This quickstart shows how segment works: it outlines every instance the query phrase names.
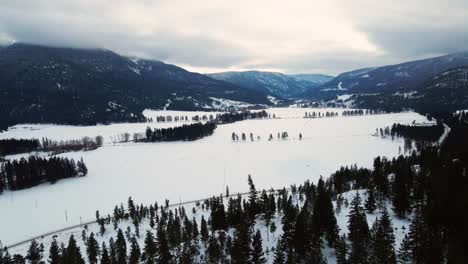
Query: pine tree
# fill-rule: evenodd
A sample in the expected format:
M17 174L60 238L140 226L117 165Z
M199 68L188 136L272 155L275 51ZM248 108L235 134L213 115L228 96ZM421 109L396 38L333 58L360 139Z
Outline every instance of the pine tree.
M117 238L115 242L117 257L117 264L126 264L127 260L127 249L126 242L125 238L121 229L119 229L117 233Z
M205 221L204 216L202 216L201 221L201 225L200 232L202 240L202 241L206 242L208 238L208 229L206 219Z
M69 237L69 242L64 254L63 258L65 263L80 264L84 264L85 262L82 257L80 250L76 243L76 241L74 238L73 234Z
M351 253L349 259L351 264L359 264L368 262L368 254L370 234L368 225L366 217L364 210L361 206L361 199L359 193L356 193L356 195L353 199L350 212L348 216L348 225L349 235L348 237L351 243Z
M8 251L8 250L0 248L0 263L3 264L12 264L14 263L12 258ZM3 252L4 251L6 252Z
M55 238L54 238L50 246L49 253L48 263L53 264L60 264L61 262L61 256L59 247L57 242Z
M151 264L156 263L157 253L158 248L153 235L151 231L149 229L146 234L145 240L144 242L145 246L144 247L144 251L142 259L146 261L147 264Z
M336 252L336 258L337 264L346 264L347 262L348 247L346 239L346 235L341 235L336 244L335 250Z
M34 239L31 243L27 253L26 258L31 264L37 264L41 263L42 257L43 259L43 254L44 248L42 244L38 244Z
M249 224L247 219L242 219L242 220L237 229L235 230L231 256L232 262L234 264L248 263L250 259L250 253L251 237Z
M209 263L213 263L214 264L218 263L221 257L222 252L219 244L218 241L215 236L211 236L209 240L207 251Z
M104 264L111 264L111 259L110 259L108 251L105 243L103 241L102 245L101 258L101 262L99 263Z
M128 264L136 264L140 263L141 253L141 251L136 238L134 237L132 237L131 242L131 246L129 260Z
M170 261L172 257L169 250L169 247L164 226L160 225L158 227L157 234L157 238L158 258L158 263L164 264L168 264Z
M274 253L274 264L284 264L285 262L285 248L282 239L278 239L277 245L276 245Z
M116 264L117 262L117 251L115 243L113 238L111 237L109 240L109 255L111 262L111 263Z
M402 242L401 241L400 249L399 247L397 258L398 256L398 263L403 264L411 264L412 262L412 255L410 241L408 234L405 234L405 236Z
M395 239L392 225L390 217L386 209L382 212L382 216L376 221L376 227L374 231L374 235L372 240L372 258L375 263L384 264L396 264L396 258L394 250Z
M374 190L373 188L369 188L367 193L367 197L365 203L365 208L368 213L373 213L376 209L377 208L376 203L375 197Z
M100 252L99 251L99 245L95 238L94 237L94 233L91 233L87 241L87 253L90 264L96 264Z
M251 175L248 175L248 182L250 191L249 192L249 202L248 211L250 218L251 221L254 221L256 216L259 212L258 199L256 188L251 177Z
M262 239L260 231L258 228L253 238L252 245L251 262L254 264L262 264L266 262L264 255L262 243Z

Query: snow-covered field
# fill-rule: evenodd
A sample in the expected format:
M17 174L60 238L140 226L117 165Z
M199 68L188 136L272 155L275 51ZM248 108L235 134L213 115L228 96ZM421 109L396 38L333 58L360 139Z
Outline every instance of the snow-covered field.
M393 141L372 136L376 128L385 127L395 123L423 122L426 118L415 113L406 113L366 116L324 118L320 119L302 119L305 111L318 111L318 109L277 108L267 110L281 119L250 120L219 126L212 136L193 142L107 144L95 151L66 153L61 155L78 159L82 156L89 169L89 175L82 178L62 180L53 185L47 184L16 192L4 192L0 197L0 206L2 213L0 220L0 240L6 245L53 230L94 219L96 210L111 212L115 204L125 203L130 195L137 202L149 203L167 198L174 202L201 198L224 192L226 184L233 193L247 190L247 175L251 174L258 188L283 187L309 179L315 182L322 175L326 177L342 165L357 163L362 166L371 166L373 158L379 155L396 156L403 141ZM121 133L144 132L145 126L157 127L178 125L182 122L167 123L117 124L106 126L76 127L72 126L40 125L17 126L13 129L0 134L0 138L36 138L71 139L102 134L107 139ZM231 142L231 133L254 133L255 142ZM277 140L276 133L285 131L289 133L289 140ZM266 140L270 133L276 137L273 141ZM298 141L299 132L304 138Z

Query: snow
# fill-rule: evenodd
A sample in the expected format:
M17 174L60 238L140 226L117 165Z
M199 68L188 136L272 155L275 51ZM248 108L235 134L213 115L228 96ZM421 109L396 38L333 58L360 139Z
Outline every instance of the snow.
M0 233L3 244L9 244L53 230L94 219L96 210L106 213L111 212L115 204L125 203L130 195L138 203L160 202L167 198L172 201L196 199L223 192L227 184L232 193L245 191L247 175L251 174L258 189L278 188L309 179L314 182L322 175L326 177L341 166L356 163L360 166L371 167L374 156L383 155L390 157L396 156L403 141L394 141L372 136L376 128L385 127L397 123L423 122L427 118L412 112L393 114L313 119L303 119L304 111L319 111L319 109L289 108L274 108L266 110L280 118L263 120L250 120L219 126L212 136L193 142L137 143L110 144L113 136L126 132L144 132L146 126L161 127L181 125L177 122L100 125L84 127L56 125L19 125L1 134L0 138L36 138L47 137L58 140L73 139L89 136L103 135L106 143L103 147L93 151L65 153L60 155L76 159L83 158L88 167L89 173L86 177L62 180L53 185L45 184L21 191L5 192L0 196L0 206L3 216L0 221ZM252 132L256 139L259 135L262 140L253 142L231 142L231 133ZM275 139L276 133L287 131L290 137L287 141ZM273 141L266 140L271 132L275 137ZM299 132L304 136L302 140L297 139ZM147 109L144 115L155 114ZM64 219L66 210L69 220Z
M279 101L276 97L269 95L268 94L267 98L269 101L275 105L276 105L280 102Z
M348 100L354 95L352 94L345 94L341 95L338 95L336 100L342 100L343 102Z
M370 77L369 74L365 74L360 77L362 78L369 78Z
M254 105L249 103L244 102L231 100L228 99L211 97L209 98L213 101L211 106L208 106L207 108L220 110L232 108L236 109L240 109L250 107Z

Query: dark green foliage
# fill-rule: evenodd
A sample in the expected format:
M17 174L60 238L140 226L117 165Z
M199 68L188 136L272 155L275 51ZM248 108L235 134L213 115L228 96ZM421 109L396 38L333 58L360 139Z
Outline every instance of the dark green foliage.
M82 264L86 263L82 257L80 250L77 245L73 235L71 235L69 239L68 246L67 246L63 255L63 259L64 263Z
M195 140L207 136L212 135L217 125L213 122L208 122L204 124L200 123L191 124L179 126L179 127L155 129L152 132L149 126L146 130L146 137L145 141L150 142L173 141L183 140L187 141Z
M131 242L129 259L128 263L131 264L136 264L140 263L141 253L141 251L138 243L135 237L132 237Z
M351 251L349 261L352 264L364 263L368 263L369 254L368 249L369 249L370 233L364 210L361 206L361 196L357 192L351 203L351 207L350 212L348 216L348 226L349 234L348 238L351 243Z
M127 247L125 238L121 229L118 229L117 236L117 240L116 238L115 242L117 257L117 264L125 264L127 261Z
M252 241L252 242L251 263L256 264L264 264L266 261L264 255L262 244L262 239L261 235L260 230L257 229Z
M102 247L101 258L101 262L99 263L104 264L111 264L111 261L108 250L107 249L106 245L103 241Z
M47 262L51 264L60 264L61 262L62 257L60 251L58 244L55 238L54 238L50 246L49 253L49 257Z
M45 182L55 183L57 180L66 178L87 175L80 172L82 172L73 159L54 157L47 159L34 156L30 156L28 159L22 158L19 160L7 161L1 164L0 171L0 182L7 183L3 188L13 190L19 190L35 186ZM79 163L80 166L86 168L82 160Z
M371 263L382 264L395 264L396 262L395 249L394 251L395 241L395 237L393 232L393 228L390 217L388 214L387 210L384 210L381 217L375 221L372 231L371 255L370 259Z
M87 249L86 249L88 257L90 264L96 264L100 253L99 245L95 238L94 237L94 233L91 233L87 241Z
M38 244L34 239L31 243L27 253L26 258L31 264L40 264L43 257L44 247L42 244Z
M142 255L142 260L149 264L156 263L158 248L152 232L148 230L144 241L144 251Z

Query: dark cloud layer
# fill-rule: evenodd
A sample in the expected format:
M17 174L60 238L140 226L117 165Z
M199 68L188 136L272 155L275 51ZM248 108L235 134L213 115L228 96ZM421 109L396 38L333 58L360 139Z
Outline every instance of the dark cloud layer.
M447 1L421 0L379 2L367 0L346 1L342 0L324 1L299 1L293 6L286 3L241 1L235 3L229 2L166 0L151 1L141 0L89 0L77 1L39 0L33 1L20 0L3 2L0 12L0 44L15 41L58 46L107 48L123 54L163 60L172 63L183 65L195 70L252 69L276 69L290 73L309 72L337 73L362 67L381 65L464 50L468 49L468 1L451 0Z

